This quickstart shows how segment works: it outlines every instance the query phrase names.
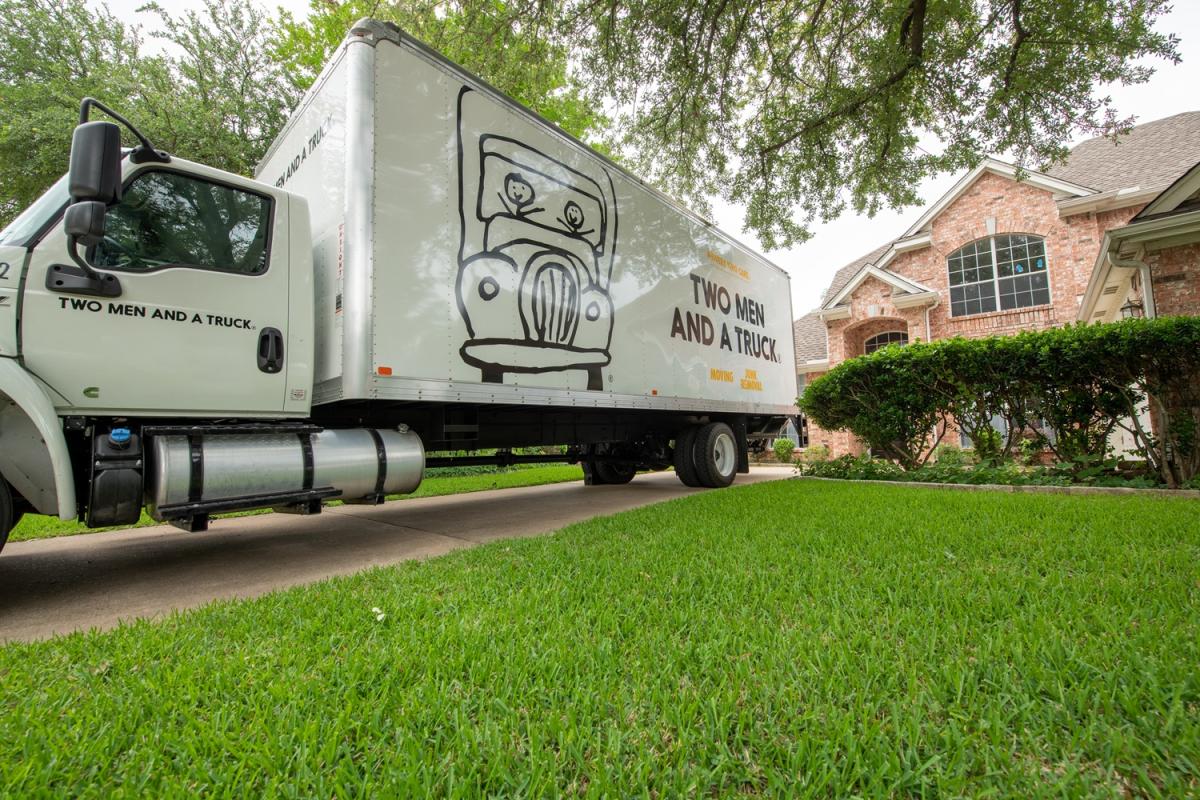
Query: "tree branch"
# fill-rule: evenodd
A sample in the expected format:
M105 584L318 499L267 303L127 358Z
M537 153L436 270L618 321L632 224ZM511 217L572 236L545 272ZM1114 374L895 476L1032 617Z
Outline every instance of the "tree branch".
M1011 16L1015 34L1003 80L1003 89L1006 93L1010 90L1012 77L1016 69L1019 52L1021 47L1029 37L1029 32L1023 27L1020 17L1022 0L1013 0Z
M922 63L924 39L924 25L926 13L926 0L912 0L908 13L902 22L900 32L900 45L908 51L907 57L901 65L880 82L868 88L851 100L836 107L801 126L792 134L778 141L760 148L759 155L766 155L786 147L798 139L809 135L838 119L851 115L863 106L880 96L902 81L917 67Z

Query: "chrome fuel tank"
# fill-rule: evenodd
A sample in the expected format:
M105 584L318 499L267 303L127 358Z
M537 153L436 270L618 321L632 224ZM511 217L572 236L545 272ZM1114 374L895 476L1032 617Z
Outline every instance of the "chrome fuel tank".
M263 507L272 505L270 498L332 488L339 492L330 499L354 500L415 491L423 478L424 450L419 436L408 430L348 429L303 433L168 435L153 437L148 455L147 504L152 517L163 520L173 507L246 499L245 507L253 507L253 498L264 498Z

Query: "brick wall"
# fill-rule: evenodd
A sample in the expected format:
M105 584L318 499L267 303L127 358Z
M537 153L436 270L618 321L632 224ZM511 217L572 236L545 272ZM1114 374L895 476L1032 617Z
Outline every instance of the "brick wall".
M1164 249L1145 258L1151 269L1151 279L1156 313L1161 316L1180 315L1195 315L1200 307L1200 243Z

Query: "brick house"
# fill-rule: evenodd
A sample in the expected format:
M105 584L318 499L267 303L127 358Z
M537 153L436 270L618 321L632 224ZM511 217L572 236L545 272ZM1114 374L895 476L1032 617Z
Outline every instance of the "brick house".
M1112 319L1136 310L1149 314L1200 313L1200 112L1190 112L1137 126L1117 143L1098 137L1075 146L1065 163L1043 172L1024 171L997 159L988 159L964 176L901 236L848 263L836 273L819 306L793 323L800 388L838 363L888 344L926 341L957 336L974 337L1048 328L1084 319ZM800 430L801 445L827 445L833 455L861 453L865 447L847 432L831 432L803 423Z

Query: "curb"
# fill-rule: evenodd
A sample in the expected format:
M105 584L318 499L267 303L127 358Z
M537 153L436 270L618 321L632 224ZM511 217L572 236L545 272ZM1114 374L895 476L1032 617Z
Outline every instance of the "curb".
M798 475L792 479L843 483L885 485L915 488L930 488L969 491L991 491L1015 493L1028 493L1082 495L1136 495L1185 499L1200 499L1200 490L1183 489L1175 490L1155 488L1069 486L1018 485L998 484L963 484L908 481L864 480L830 478Z

